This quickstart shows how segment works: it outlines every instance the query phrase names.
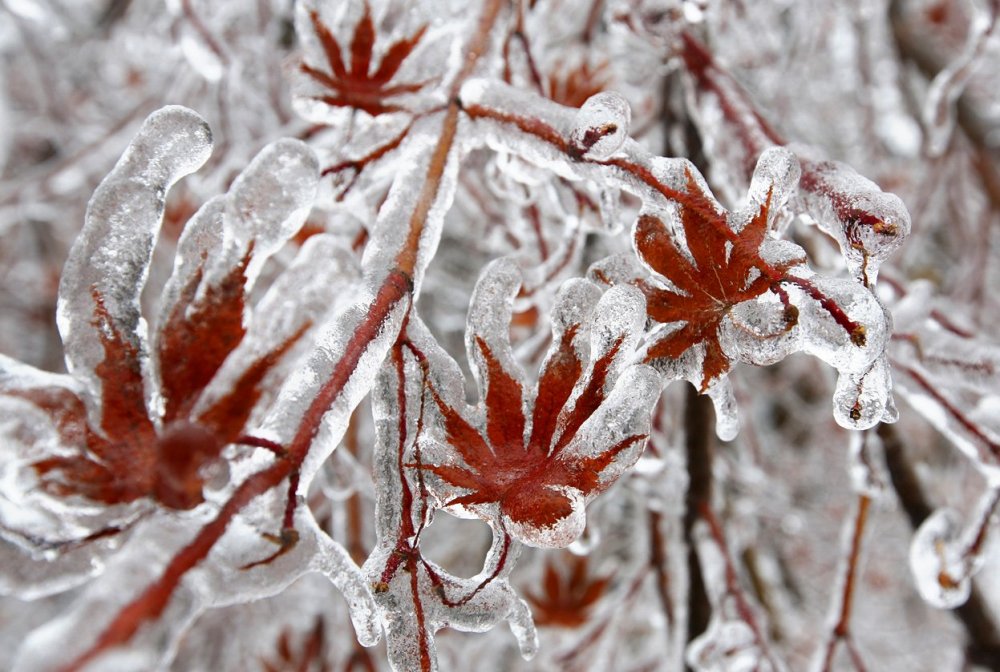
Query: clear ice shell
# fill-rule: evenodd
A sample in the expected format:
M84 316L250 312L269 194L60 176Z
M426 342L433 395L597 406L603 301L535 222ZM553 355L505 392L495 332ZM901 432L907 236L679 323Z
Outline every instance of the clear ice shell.
M770 193L770 209L767 220L772 223L779 208L784 205L795 192L801 175L801 167L795 154L783 147L770 147L761 153L753 173L748 193L748 208L753 208L750 214L754 214L768 202L768 196Z
M84 227L72 248L61 278L57 308L57 322L65 348L67 369L87 385L90 394L85 397L91 417L96 420L102 382L95 369L105 359L99 329L94 323L95 292L100 294L115 327L123 339L141 353L145 353L146 325L140 311L140 298L163 214L167 191L178 179L198 169L208 158L212 146L211 133L205 120L188 108L168 105L148 117L116 165L96 190L88 205Z
M847 318L863 328L863 342L837 321L821 300L816 300L797 285L786 283L785 287L799 311L798 317L802 330L803 350L826 362L842 373L863 373L883 353L890 334L890 327L884 309L875 297L861 284L844 278L830 278L807 273L800 274L829 300L841 309Z
M941 609L952 609L966 603L971 591L971 581L961 555L962 518L954 509L940 508L924 521L912 539L909 556L910 568L919 593L928 604Z
M274 142L263 148L234 182L227 195L224 219L227 242L232 241L241 257L249 245L253 243L253 255L247 270L247 277L251 285L266 259L275 252L300 228L314 203L319 177L318 160L314 151L306 144L298 140L286 138Z
M585 158L596 160L606 160L619 151L628 136L631 119L631 110L627 101L620 94L613 92L602 92L589 97L577 112L570 135L571 142Z
M880 265L901 246L911 229L911 218L906 207L898 196L882 191L878 185L857 173L852 167L836 161L814 161L802 158L815 152L805 147L796 147L795 151L802 159L803 176L799 192L803 203L821 230L835 239L852 275L868 287L875 286Z
M894 422L898 417L892 398L893 385L887 356L883 354L866 370L860 372L840 371L833 397L834 418L839 425L848 429L859 430L869 429L881 422Z

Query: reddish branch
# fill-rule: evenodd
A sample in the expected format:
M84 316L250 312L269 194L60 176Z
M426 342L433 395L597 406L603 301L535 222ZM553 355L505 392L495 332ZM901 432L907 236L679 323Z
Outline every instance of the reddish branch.
M863 537L871 502L867 495L860 495L853 525L853 532L845 566L845 576L840 597L840 606L837 619L827 639L822 666L822 672L829 672L833 669L834 657L838 643L843 642L857 672L865 672L865 668L850 631L850 621L859 568Z
M659 512L651 509L648 518L648 523L650 531L650 557L649 562L655 577L657 594L664 613L667 628L672 627L675 621L673 602L670 592L671 583L667 563L665 544L661 528L663 515Z
M983 429L970 418L954 403L949 399L919 371L895 359L890 359L893 368L907 375L921 391L929 396L963 429L969 434L980 447L983 461L988 464L996 464L1000 459L1000 445L985 433Z

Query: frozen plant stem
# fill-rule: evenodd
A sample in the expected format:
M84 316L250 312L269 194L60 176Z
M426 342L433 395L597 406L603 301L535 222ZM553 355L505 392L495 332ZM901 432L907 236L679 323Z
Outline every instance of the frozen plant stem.
M849 546L844 564L844 574L842 591L839 596L839 605L837 618L827 638L821 668L822 672L832 672L837 645L842 642L848 652L852 664L857 672L865 672L866 668L850 632L850 621L859 572L863 538L872 498L862 493L858 498L858 503L853 522Z
M709 504L704 504L700 510L701 516L707 524L710 535L717 547L724 561L726 586L724 595L732 597L736 606L736 612L753 634L754 641L761 653L761 659L767 661L773 670L784 669L775 658L770 646L753 608L744 591L726 539L722 524Z

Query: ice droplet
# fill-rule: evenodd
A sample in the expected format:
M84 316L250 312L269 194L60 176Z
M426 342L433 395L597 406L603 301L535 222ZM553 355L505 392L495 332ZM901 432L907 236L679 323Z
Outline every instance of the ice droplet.
M892 381L886 356L882 354L865 372L840 372L833 397L834 417L839 425L848 429L861 430L873 427L880 422L894 422L898 414L892 401Z
M912 540L909 557L910 568L915 580L917 589L924 600L933 606L942 609L952 609L966 603L971 590L971 581L964 566L959 541L962 531L962 519L954 509L943 508L934 512L918 529Z
M710 386L707 393L714 406L716 423L716 433L718 438L723 441L731 441L739 434L740 422L737 403L732 385L728 377L721 377Z
M631 110L628 103L620 94L613 92L602 92L588 98L577 112L570 138L573 145L583 157L596 160L606 160L621 148L628 136L631 117Z

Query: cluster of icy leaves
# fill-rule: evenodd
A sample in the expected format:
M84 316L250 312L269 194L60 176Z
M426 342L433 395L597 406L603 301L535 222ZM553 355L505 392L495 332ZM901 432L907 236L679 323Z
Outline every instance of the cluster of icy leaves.
M883 355L889 332L889 318L869 289L859 281L815 276L803 262L789 273L810 282L812 293L793 283L786 290L799 315L797 326L787 330L775 327L786 308L772 290L752 302L737 304L723 323L722 349L728 358L759 364L773 363L800 349L815 355L837 368L841 375L834 399L835 417L845 427L862 430L894 416L888 368ZM658 185L684 192L687 176L698 172L687 160L649 156L634 140L619 138L607 129L628 127L628 116L621 102L604 95L574 112L497 83L475 80L462 87L463 104L482 120L476 122L490 147L516 152L527 160L572 180L590 179L632 192L642 200L645 210L663 218L682 249L686 247L680 222L682 206L664 199ZM800 171L796 157L789 150L774 147L760 156L745 207L730 214L726 223L736 235L764 205L770 192L773 202L768 224L795 190ZM720 437L732 439L738 428L732 391L721 381L710 390L718 412ZM805 251L791 243L768 236L755 254L774 266L805 258ZM699 385L703 363L693 348L687 357L669 364L667 378L689 379ZM627 254L595 269L599 275L626 282L639 278L630 268L634 257ZM832 319L829 303L839 306L851 321L865 328L864 343ZM869 257L873 278L878 261L887 257L893 246L874 247ZM524 126L525 119L545 124L541 132ZM698 177L698 189L711 194L702 178ZM643 172L651 175L652 181L639 179ZM524 115L524 109L532 109L531 118ZM536 142L542 132L547 142ZM892 239L897 246L902 237Z
M51 418L31 406L32 393L63 389L88 404L90 432L110 431L107 417L116 410L101 406L116 378L108 378L109 336L122 337L121 350L137 352L149 395L143 401L158 432L164 404L148 353L147 326L138 306L169 185L204 162L212 147L205 121L189 110L171 106L152 115L91 201L86 224L63 273L59 316L71 375L51 375L5 358L0 376L5 410L10 412L3 431L11 449L5 452L3 516L5 566L24 570L4 575L4 591L28 599L66 590L100 573L65 616L37 631L25 644L17 669L41 669L58 663L91 643L122 606L156 579L184 545L214 517L217 505L231 495L233 486L269 462L267 455L232 453L229 467L205 494L208 503L181 517L139 502L125 510L105 509L78 497L60 498L39 491L31 469L46 454L74 454L86 449L62 440L82 440L81 433L59 435L71 408L46 408ZM179 244L175 270L165 288L158 340L171 338L169 316L182 299L191 315L213 297L203 294L222 284L237 268L249 288L264 262L301 226L314 197L318 169L313 152L300 142L284 139L266 147L234 182L229 194L208 201L190 221ZM164 641L171 650L194 618L206 608L256 599L278 593L307 571L325 573L351 600L361 641L376 642L370 593L344 550L320 531L307 508L299 508L295 523L299 541L293 551L269 566L241 572L240 567L272 552L262 535L279 517L284 498L276 494L256 501L208 560L186 581L162 618L127 652L114 655L120 669L148 669L162 659ZM351 261L332 240L321 235L310 240L255 306L266 319L253 320L192 409L192 418L206 418L206 411L233 394L247 395L242 404L254 404L252 390L239 388L249 372L278 347L338 306L337 290L349 285L354 275ZM109 318L105 324L93 319L95 296L101 296ZM88 545L86 536L110 530L122 535Z
M568 428L588 395L600 394L600 412L588 408L572 429L580 438L559 435L555 450L564 450L582 465L572 469L597 469L583 465L614 449L616 453L598 469L600 481L586 484L551 482L544 486L569 502L569 514L560 513L541 527L514 514L515 506L505 510L502 498L497 509L473 505L469 511L490 521L499 530L480 582L454 579L421 561L427 585L437 591L461 590L472 597L458 602L443 600L436 611L425 598L436 593L427 588L407 596L412 587L397 574L387 577L386 587L377 591L389 640L390 658L401 669L414 666L413 656L434 654L419 642L444 625L464 629L485 629L508 614L521 636L523 653L532 652L530 619L505 580L518 554L505 534L544 546L565 546L582 533L584 501L605 488L637 458L659 384L647 368L620 370L637 343L643 321L643 303L634 290L611 289L595 304L597 289L579 284L569 286L555 308L554 340L563 337L573 324L572 354L581 347L591 350L589 373L570 391L568 410L558 418ZM167 188L179 173L197 167L207 155L207 135L203 129L200 155L174 146L191 135L191 114L178 110L168 110L153 116L116 169L95 195L86 229L64 273L60 317L71 372L92 392L85 394L95 425L99 424L102 361L100 325L89 318L94 291L105 297L114 332L124 334L135 351L143 354L147 348L138 302ZM221 252L204 273L207 279L222 277L253 252L244 272L249 282L258 274L262 262L301 224L312 198L307 172L316 170L302 145L285 142L266 149L226 198L212 199L194 216L181 241L175 272L165 291L164 310L171 310L194 275L202 272L198 256L204 259L209 250ZM473 301L467 346L484 385L481 396L489 405L494 365L518 381L505 331L510 318L510 304L519 284L509 263L487 272ZM172 611L187 605L186 616L169 612L159 622L175 639L192 617L207 606L257 597L279 590L304 571L328 571L342 584L350 574L329 569L344 564L329 559L343 552L329 541L325 553L300 536L299 546L264 569L254 570L270 579L250 589L237 579L231 597L209 578L204 579L206 587L186 600L174 597ZM569 119L563 109L554 107L556 128L563 127L570 155L587 163L590 174L576 175L576 166L561 152L554 167L575 179L594 177L600 163L627 147L628 109L619 98L605 96L591 102ZM308 364L286 384L266 425L286 444L294 439L290 430L300 419L336 359L334 354L346 350L344 318L335 326L321 329L318 343L341 342L315 348ZM114 568L89 588L77 610L35 634L22 663L28 667L42 663L33 656L64 655L40 643L78 626L85 617L95 637L102 622L86 605L105 593L119 570ZM279 330L269 323L268 334L252 334L234 351L209 389L208 398L223 396L239 375L229 372L280 342L296 325L294 320L277 320ZM456 367L448 362L413 316L410 334L414 347L428 351L430 373L423 373L441 391L434 393L451 406L461 406ZM773 152L764 158L751 208L763 208L763 181L780 204L796 181L790 155ZM857 297L826 282L817 289L846 310L853 320L866 326L872 350L879 351L886 331L877 306L863 315L853 306L870 295L863 287ZM373 579L387 556L397 553L401 496L382 492L380 535L383 550L368 560ZM871 357L857 362L843 349L850 345L850 334L829 325L819 340L806 340L809 346L848 372L870 364ZM674 188L681 184L681 176L694 170L688 163L647 157L633 144L629 146L634 161L651 166L656 179ZM243 558L248 552L234 548L240 536L231 531L226 542L213 553L212 562L190 577L184 590L201 585L201 574L209 576L230 558ZM386 463L380 489L392 488L403 479L392 453L392 434L379 440L388 446L377 455L376 465ZM389 391L376 395L376 413L395 428L401 414L408 423L416 421L401 409L379 410L378 400L396 397ZM328 448L315 450L313 466L303 473L304 488L333 445L320 439ZM157 571L177 548L166 543L156 551L163 555L159 561L143 560L142 565ZM296 526L300 535L322 538L301 512ZM603 389L591 391L599 362L603 362L599 388L621 379L605 398ZM140 652L150 650L141 645L127 654L131 666L150 663ZM407 198L390 199L382 211L386 221ZM200 516L187 521L178 534L179 544L185 537L184 532L208 521ZM423 622L414 619L406 606L416 601L424 603ZM333 424L343 426L348 410L358 403L348 398ZM644 196L650 187L625 178L622 185ZM761 256L797 258L798 251L779 248ZM153 412L160 404L154 384L148 403ZM442 452L428 448L427 460L447 459ZM535 162L539 157L517 145L511 148ZM132 554L121 553L115 564L138 561ZM799 325L810 326L809 311L802 309ZM466 103L482 104L482 96L467 96ZM362 596L353 600L360 606L368 590L355 588ZM376 245L369 259L387 254ZM156 529L157 517L139 529ZM485 361L486 346L498 360ZM241 536L253 549L254 534ZM117 600L110 600L109 612L121 607ZM130 542L138 544L143 535L138 530ZM169 162L179 158L185 163L174 169ZM586 348L588 330L594 332L590 347ZM492 451L511 450L510 446L493 446ZM622 458L614 442L628 450ZM453 499L441 494L446 509ZM136 220L148 223L145 229L134 226ZM506 419L486 418L489 423L502 423ZM758 355L759 359L771 361L777 357ZM274 291L287 289L279 280ZM412 378L415 363L407 359ZM552 357L561 356L556 342ZM113 259L118 264L114 273L109 267ZM747 215L737 212L734 222ZM164 635L144 634L155 639ZM363 388L350 395L356 398ZM752 313L742 319L752 321Z

